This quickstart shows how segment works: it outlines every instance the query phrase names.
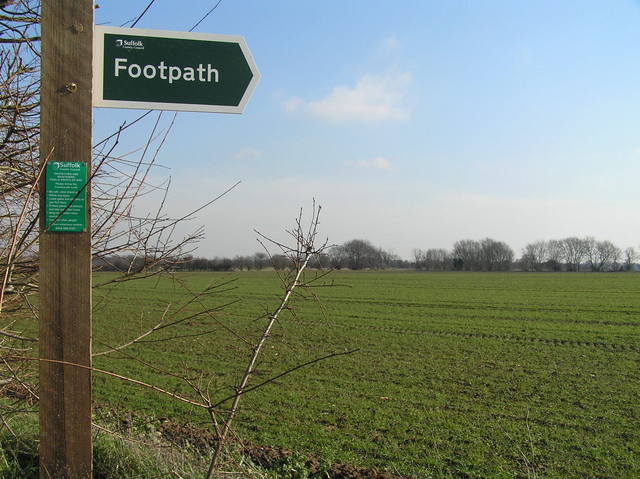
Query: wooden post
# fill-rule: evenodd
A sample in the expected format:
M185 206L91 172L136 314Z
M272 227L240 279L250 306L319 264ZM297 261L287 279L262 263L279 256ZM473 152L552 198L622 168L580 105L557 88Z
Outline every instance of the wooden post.
M91 172L92 105L93 0L42 0L42 62L40 160L87 162L87 171ZM40 227L40 358L90 366L91 362L91 279L90 190L87 195L87 229L83 232L46 232L44 221L44 196L45 178L40 183L41 202ZM92 477L91 394L91 375L89 369L40 361L40 479L84 479Z

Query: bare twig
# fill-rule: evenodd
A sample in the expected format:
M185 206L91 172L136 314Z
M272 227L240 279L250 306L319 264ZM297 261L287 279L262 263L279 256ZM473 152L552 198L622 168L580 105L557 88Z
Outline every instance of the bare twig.
M309 227L306 232L302 225L302 209L296 221L296 228L288 233L295 239L295 245L290 247L259 234L264 239L279 247L283 252L287 253L294 268L293 272L284 282L284 290L283 295L278 306L268 317L267 323L260 337L255 345L239 384L235 389L235 394L221 402L232 399L232 404L218 440L206 478L211 479L218 467L222 451L226 445L226 441L234 419L237 413L242 396L247 390L249 381L255 371L255 366L274 325L283 311L287 308L294 290L302 284L302 276L312 257L320 253L322 249L315 246L319 221L320 207L316 208L315 201Z

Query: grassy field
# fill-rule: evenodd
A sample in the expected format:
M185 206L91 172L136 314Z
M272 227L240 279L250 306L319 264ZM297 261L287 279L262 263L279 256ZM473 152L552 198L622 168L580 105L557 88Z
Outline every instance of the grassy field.
M259 367L259 381L313 358L355 347L360 351L312 365L248 395L235 429L241 436L259 443L315 454L327 459L429 478L640 478L640 274L544 274L496 273L336 272L329 277L337 286L317 289L323 309L312 299L297 298L294 310L281 320ZM189 318L175 330L164 329L152 337L156 339L184 336L170 341L147 342L133 346L128 353L162 369L195 377L205 372L211 380L210 390L213 397L224 398L238 379L251 349L237 337L255 338L265 321L257 318L277 305L280 286L273 272L229 274L194 273L178 275L178 281L150 279L96 290L94 298L94 352L123 342L154 324L165 309L183 319L200 310L240 300L212 316ZM95 375L95 400L159 417L173 417L196 424L207 424L206 415L165 397L103 376ZM171 390L190 395L189 387L175 377L158 372L122 353L96 358L94 365L157 384ZM194 291L235 278L233 282L179 311L188 296L184 288ZM95 283L107 280L108 274L98 274Z

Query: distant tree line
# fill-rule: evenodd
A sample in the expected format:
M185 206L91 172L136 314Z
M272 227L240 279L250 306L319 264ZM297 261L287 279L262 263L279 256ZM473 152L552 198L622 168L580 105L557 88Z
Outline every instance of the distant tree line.
M632 246L623 250L608 240L599 241L592 237L569 237L561 240L542 240L527 244L524 249L520 261L522 269L529 271L575 271L586 270L595 272L608 271L628 271L632 270L638 258L638 253Z
M540 240L527 244L523 249L520 258L516 258L514 251L504 242L486 238L480 240L466 239L455 242L451 250L439 248L414 249L412 261L404 260L394 253L375 246L363 239L355 239L333 247L310 263L310 267L357 270L402 269L415 269L429 271L583 271L601 272L610 271L630 271L636 269L636 262L640 257L635 248L629 247L623 250L607 240L599 241L592 237L568 237L563 239ZM175 271L214 271L259 270L267 268L287 269L291 266L287 257L283 255L270 256L262 251L246 256L204 258L188 255L166 265L159 261L155 268L169 267ZM95 260L94 266L103 271L135 271L149 263L148 259L131 256L112 256Z
M283 255L276 255L270 256L263 252L258 252L252 255L244 256L238 255L232 258L220 257L209 258L186 255L170 263L158 262L154 269L168 268L172 271L223 271L246 270L261 270L267 268L287 269L291 266L289 258ZM101 271L136 272L145 264L150 262L144 258L130 255L126 256L112 256L95 259L93 265L96 270ZM317 268L321 267L319 259L310 261L310 267ZM328 263L324 261L323 268Z
M526 245L520 258L516 259L513 251L506 243L487 238L480 240L458 240L451 251L440 249L414 250L414 265L416 269L432 270L501 271L515 270L530 271L590 271L594 272L613 271L632 271L639 256L633 246L623 250L607 240L599 241L592 237L568 237L560 240L539 240Z
M403 260L397 255L393 253L374 246L367 240L355 239L330 249L327 256L329 266L336 269L351 269L355 270L368 269L407 268L411 268L412 264L408 261Z
M489 238L479 240L466 239L457 241L451 251L439 248L435 249L414 249L413 253L414 259L414 265L416 269L432 271L507 271L513 269L515 254L506 243Z

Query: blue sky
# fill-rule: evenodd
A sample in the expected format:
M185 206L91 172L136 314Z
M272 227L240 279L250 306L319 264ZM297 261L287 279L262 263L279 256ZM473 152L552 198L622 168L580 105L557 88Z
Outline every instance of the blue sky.
M172 177L169 211L176 214L196 207L240 180L240 186L196 218L192 226L204 224L207 236L198 249L203 256L247 254L260 250L253 228L280 239L284 228L291 227L300 207L310 208L313 197L323 206L321 231L333 244L360 237L409 259L413 248L451 247L457 239L491 237L509 243L517 253L529 241L585 234L613 241L621 247L640 246L638 187L640 178L640 3L632 0L553 0L413 1L385 2L365 0L313 2L293 1L225 0L195 31L244 35L263 76L243 115L180 113L159 162L166 167L155 173ZM137 27L170 30L187 30L217 2L197 0L179 3L157 0ZM137 16L149 1L102 0L96 14L96 23L118 26ZM96 109L94 115L96 137L135 115L136 111Z

